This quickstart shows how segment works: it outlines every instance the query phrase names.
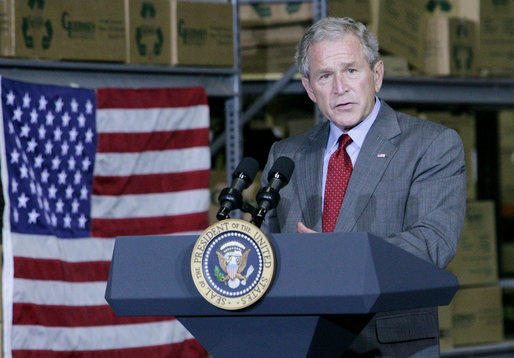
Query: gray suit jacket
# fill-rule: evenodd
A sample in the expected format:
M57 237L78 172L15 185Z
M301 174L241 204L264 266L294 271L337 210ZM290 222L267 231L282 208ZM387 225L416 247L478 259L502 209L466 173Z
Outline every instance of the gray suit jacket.
M364 142L352 173L335 229L336 232L369 232L441 268L445 268L455 254L465 214L466 194L466 176L462 141L456 132L443 126L395 111L383 101L381 109ZM295 163L295 169L288 185L280 191L281 199L277 208L268 213L262 228L266 232L296 232L296 222L301 221L314 230L321 231L322 198L321 194L323 157L329 130L329 123L325 122L307 131L276 143L272 146L264 172L268 173L271 166L279 156L289 156ZM370 356L437 356L439 352L437 311L436 307L408 311L380 313L368 324L350 347L354 353ZM268 185L264 174L262 186Z

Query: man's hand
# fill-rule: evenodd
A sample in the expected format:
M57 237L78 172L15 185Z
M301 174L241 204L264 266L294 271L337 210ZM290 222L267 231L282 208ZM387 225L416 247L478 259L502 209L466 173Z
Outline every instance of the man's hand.
M315 233L317 232L311 229L306 226L301 222L299 222L296 224L297 230L299 233Z

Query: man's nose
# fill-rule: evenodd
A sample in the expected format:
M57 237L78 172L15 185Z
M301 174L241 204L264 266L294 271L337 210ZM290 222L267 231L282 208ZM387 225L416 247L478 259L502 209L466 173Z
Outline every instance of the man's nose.
M333 92L336 94L341 94L345 92L346 92L348 87L347 82L343 75L339 74L338 74L333 77Z

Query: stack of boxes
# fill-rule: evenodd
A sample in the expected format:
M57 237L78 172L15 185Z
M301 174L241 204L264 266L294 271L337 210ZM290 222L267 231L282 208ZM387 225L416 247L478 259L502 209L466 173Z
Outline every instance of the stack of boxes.
M499 285L497 253L495 213L494 202L490 201L468 201L465 221L456 256L446 269L458 277L460 286L448 309L443 309L442 315L450 314L452 327L443 327L444 348L455 346L470 345L503 341L504 336L502 295L502 290ZM445 322L444 318L440 321Z
M240 38L241 48L241 63L243 78L248 79L258 78L277 79L294 63L294 57L296 46L303 33L312 22L312 3L299 3L244 4L240 6L240 12L241 34Z
M377 34L382 51L405 58L415 73L442 76L449 75L472 76L477 74L477 66L476 62L478 38L479 5L478 0L467 0L423 1L422 7L419 2L400 0L384 1L372 0L373 23L369 26Z
M399 0L326 0L330 16L347 16L352 17L364 23L377 35L386 63L386 75L407 75L411 73L423 75L442 76L474 76L489 74L512 76L513 70L512 56L514 49L512 38L512 24L514 20L514 2L510 0L505 1L487 0L425 0L421 1ZM302 28L313 22L311 3L284 3L282 4L257 4L241 6L242 42L243 52L242 61L243 75L250 79L269 79L281 74L293 63L294 47L303 32ZM260 42L244 32L261 31L277 34Z
M36 1L0 0L0 16L2 20L0 28L0 54L4 56L26 58L56 60L72 60L124 62L126 57L124 0L114 0L107 2L100 0Z
M97 0L49 0L43 1L21 0L0 0L0 56L33 59L83 61L102 61L137 64L234 67L233 38L233 8L231 3L165 0L113 0L109 1ZM207 12L210 16L197 16Z
M0 55L6 57L56 60L121 62L125 63L196 66L233 66L233 10L230 2L215 2L164 0L48 0L44 1L22 0L0 0ZM514 71L512 31L514 4L513 0L425 0L421 1L397 0L326 0L330 16L349 16L365 23L376 33L387 61L395 59L388 68L399 68L388 75L406 74L410 71L431 75L456 75L475 76L482 73L511 76ZM312 3L308 2L245 4L240 6L242 61L243 75L263 78L282 73L292 64L296 44L313 19Z
M126 0L128 13L127 20L127 45L128 51L127 62L133 64L148 64L194 66L221 66L232 67L234 63L233 29L232 22L233 12L231 3L178 1L162 0ZM203 13L210 16L198 16Z

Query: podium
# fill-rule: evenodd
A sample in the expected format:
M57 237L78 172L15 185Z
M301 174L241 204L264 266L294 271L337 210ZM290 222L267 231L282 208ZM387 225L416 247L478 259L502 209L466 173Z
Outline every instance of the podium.
M257 357L339 357L376 312L448 305L459 287L455 276L390 244L384 240L367 233L322 233L317 234L269 234L268 238L273 246L276 259L276 270L272 285L262 299L241 311L226 311L211 304L198 293L191 276L191 255L197 237L193 235L121 237L116 239L106 292L106 300L118 316L175 316L214 358L230 356Z

